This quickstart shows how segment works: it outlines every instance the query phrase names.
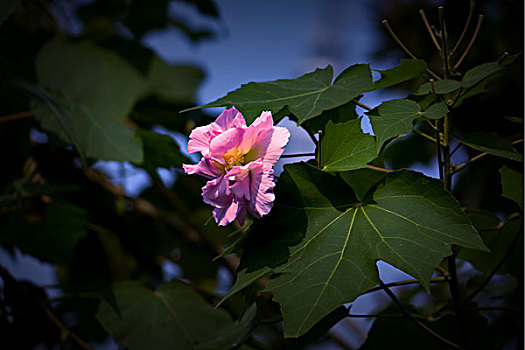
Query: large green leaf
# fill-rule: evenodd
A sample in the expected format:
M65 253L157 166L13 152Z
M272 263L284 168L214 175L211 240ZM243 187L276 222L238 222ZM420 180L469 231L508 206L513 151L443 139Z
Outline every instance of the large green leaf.
M151 61L148 73L148 88L147 95L152 94L158 97L161 101L169 103L177 103L183 105L193 101L197 89L204 78L204 74L202 70L194 66L186 65L170 65L159 58L155 56Z
M117 343L122 344L131 349L197 349L201 343L205 349L207 344L211 344L215 341L219 342L223 349L228 349L236 345L244 336L253 312L243 321L238 328L242 336L231 329L235 325L227 313L208 304L189 286L181 282L175 281L164 284L158 289L153 291L134 281L123 281L115 284L113 290L121 316L105 301L101 302L96 316L102 325L113 337ZM221 334L224 329L228 334Z
M461 250L458 256L460 259L469 261L475 268L484 273L489 273L499 264L513 244L517 233L521 226L522 222L522 218L518 216L507 219L505 222L501 222L493 213L483 210L468 209L467 214L480 234L484 242L489 248L491 252L485 252L466 248ZM503 265L496 273L503 274L508 272L507 266Z
M461 138L456 138L460 143L479 151L513 160L523 162L523 155L516 150L509 141L499 136L482 132L472 132Z
M144 160L141 166L147 170L151 171L161 167L161 168L182 167L182 163L190 163L191 161L181 153L179 146L171 136L145 130L141 130L136 133L141 137L144 147Z
M120 123L131 109L139 96L143 92L147 82L131 65L118 55L108 50L104 50L86 42L75 43L57 39L45 44L38 54L36 61L36 69L39 84L45 88L61 92L65 96L74 104L82 105L89 109L91 113Z
M263 111L268 110L275 114L285 109L297 117L298 124L318 116L324 111L329 110L344 104L355 98L372 87L372 77L369 65L359 63L348 68L339 75L333 82L333 68L329 66L304 75L295 79L282 79L274 81L244 84L238 89L215 101L196 108L234 106L242 113L249 124Z
M405 99L396 99L384 102L380 105L378 109L369 113L370 121L376 137L377 143L376 147L378 152L387 140L412 131L414 120L422 116L431 119L437 119L442 117L449 111L445 104L439 103L430 106L426 111L422 112L419 104L411 100Z
M143 158L142 142L135 132L122 124L106 118L102 115L93 113L83 105L76 105L57 96L46 94L46 98L33 105L35 116L44 129L56 134L64 140L75 145L81 155L104 160L111 160L130 161L141 164Z
M14 212L10 214L3 214L0 218L0 222L2 234L0 236L0 244L7 246L12 245L17 247L26 254L30 254L43 261L54 263L59 263L70 262L74 256L78 240L86 235L86 230L88 226L88 219L85 210L77 206L67 203L62 203L54 200L47 206L44 217L38 220L28 221L21 212Z
M503 68L496 62L489 62L491 63L486 63L475 67L466 72L463 78L462 83L463 87L467 88L472 86L476 84L490 75L498 71Z
M415 78L420 76L424 72L427 66L424 60L401 59L400 65L394 67L386 70L376 70L381 74L381 78L373 83L373 87L369 91L373 91L392 86Z
M455 200L442 187L441 182L410 171L398 171L386 175L364 202L359 202L350 186L339 177L321 171L303 162L285 166L285 172L280 178L276 195L278 199L270 215L256 223L246 244L240 271L255 275L259 271L272 269L275 274L268 283L267 289L273 291L275 300L281 304L286 336L300 336L336 307L353 300L366 290L378 284L379 278L375 263L380 259L412 275L428 290L431 275L442 259L451 254L451 245L456 244L476 249L486 249L483 243Z
M325 135L321 143L321 166L324 171L330 172L352 170L365 167L372 160L377 157L376 144L375 140L373 136L362 132L360 119L355 119L342 123L334 123L330 120L326 126Z
M523 183L523 173L508 167L504 165L499 171L501 175L501 181L503 189L503 196L516 202L520 207L523 211L523 198L524 194Z

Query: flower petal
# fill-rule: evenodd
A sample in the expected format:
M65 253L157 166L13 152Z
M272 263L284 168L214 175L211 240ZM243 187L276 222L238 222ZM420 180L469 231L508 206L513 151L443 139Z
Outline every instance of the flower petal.
M218 207L213 210L213 216L215 220L219 226L225 226L234 221L240 211L240 207L237 201L232 200L229 206L225 207Z
M275 198L273 191L274 186L275 188L273 167L270 163L261 163L261 164L250 169L251 173L250 175L251 181L251 199L249 209L250 213L256 217L260 217L269 213L273 205Z
M213 124L220 127L224 131L234 127L241 127L246 125L245 119L239 111L234 107L225 110L223 113L222 112Z
M196 152L200 152L204 155L208 155L209 151L210 142L213 136L210 129L210 125L206 125L208 126L203 126L195 128L191 133L189 137L188 148L188 153L192 154Z
M184 171L188 174L197 174L203 176L207 178L214 178L223 174L224 174L223 170L219 169L213 162L210 158L205 156L196 164L183 164Z
M203 201L206 203L216 207L224 207L229 206L233 198L233 196L229 188L229 181L225 177L221 176L213 180L208 181L202 190Z
M210 147L210 154L214 159L219 160L229 151L239 146L242 140L245 131L243 128L239 128L235 127L237 128L232 128L225 131L216 137L211 140Z

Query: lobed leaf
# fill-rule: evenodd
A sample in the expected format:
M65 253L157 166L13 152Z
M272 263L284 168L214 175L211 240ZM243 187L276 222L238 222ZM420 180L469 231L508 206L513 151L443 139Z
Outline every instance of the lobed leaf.
M509 141L496 135L489 134L482 132L472 132L461 138L455 137L459 142L474 149L494 155L513 160L523 162L523 155L516 150Z
M355 119L342 123L334 123L330 120L326 125L326 136L322 139L321 146L322 151L321 156L321 165L323 170L329 172L353 170L366 167L368 163L377 157L376 144L375 140L373 136L362 132L360 119Z
M523 199L524 195L523 186L523 182L524 178L522 173L506 166L503 166L499 171L501 178L501 182L503 189L502 195L507 198L516 202L520 207L523 211Z
M363 202L358 200L349 184L337 176L325 173L303 162L285 166L285 171L279 181L277 195L278 201L269 216L255 224L251 236L253 242L247 242L240 269L253 275L268 273L268 268L275 273L267 285L267 289L273 291L275 300L279 302L284 316L285 335L295 337L303 334L328 313L340 305L350 302L367 290L379 283L375 262L380 259L412 275L427 289L433 271L443 258L451 253L451 245L456 244L475 249L487 249L457 203L447 191L443 190L441 182L410 171L399 171L387 174Z
M425 72L427 66L425 60L401 59L401 63L397 66L386 70L375 70L381 74L381 78L373 83L373 87L369 91L373 91L392 86L418 77Z

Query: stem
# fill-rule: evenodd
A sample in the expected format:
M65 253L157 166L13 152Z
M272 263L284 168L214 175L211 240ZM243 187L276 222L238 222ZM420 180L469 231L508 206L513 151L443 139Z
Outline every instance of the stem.
M61 333L61 337L64 337L66 340L68 336L75 341L82 349L88 350L92 350L94 349L85 342L77 335L73 332L53 314L50 309L46 305L42 305L43 310L49 318L57 327Z
M383 172L388 173L392 172L393 170L383 168L370 165L367 165L368 170L369 169Z
M462 170L463 169L468 165L473 162L489 154L490 153L485 152L476 156L457 166L451 173L454 174ZM520 143L524 141L524 139L521 139L511 142L512 146L513 145Z
M433 143L437 143L437 142L436 138L433 137L417 129L414 129L413 132L425 138ZM440 141L441 146L445 146L445 144L441 142Z
M470 24L472 17L475 5L475 0L471 0L470 3L469 13L463 30L456 44L452 50L450 54L452 56L464 38Z
M2 123L14 120L25 118L33 116L33 112L31 111L23 111L25 112L21 112L9 115L1 116L0 119L0 123Z
M374 109L366 105L355 99L353 99L352 102L361 107L369 111L371 111Z
M454 69L457 69L464 59L468 53L474 42L475 41L478 34L483 21L483 15L479 15L477 25L474 33L472 38L463 54L454 66Z
M418 58L408 50L408 48L404 45L393 31L389 24L387 20L383 20L382 22L385 27L392 37L405 53L413 59L417 60ZM439 80L441 80L441 78L427 67L425 70L435 78Z
M416 280L404 280L402 281L395 282L389 283L384 285L388 287L395 287L408 285L415 284L420 284L420 282ZM446 277L435 277L430 279L431 283L438 283L447 282L448 278ZM370 289L362 293L362 295L367 294L378 291L383 290L383 286L379 286Z
M422 8L421 10L420 8L419 13L432 40L438 51L441 51L441 48L432 30L424 12Z
M398 307L407 318L416 324L420 328L441 341L457 349L462 349L459 345L454 343L440 335L435 332L419 320L417 319L406 310L402 304L388 287L380 280L380 284L382 288L386 293Z
M497 272L509 257L513 249L516 245L523 231L520 229L515 236L510 246L503 257L499 262L492 270L485 279L462 303L463 307L464 306L475 297L478 293L482 291L483 289Z
M321 154L321 149L323 134L322 130L318 130L319 139L317 144L318 152L318 168L321 168L321 158L322 152Z
M442 6L438 7L439 14L439 18L441 30L442 52L443 61L444 65L444 78L447 79L450 75L450 74L449 51L447 42L448 38L444 16L444 9Z
M315 153L300 153L298 154L289 154L281 155L281 158L286 158L303 157L308 157L315 156Z
M443 163L444 169L444 185L445 189L451 192L451 185L452 175L450 163L450 139L451 135L450 118L449 113L445 114L443 127L444 143L443 149L444 155Z

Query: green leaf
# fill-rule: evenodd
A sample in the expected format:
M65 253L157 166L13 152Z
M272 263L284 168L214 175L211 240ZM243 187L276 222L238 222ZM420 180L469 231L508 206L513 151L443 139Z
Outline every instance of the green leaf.
M363 133L361 129L361 119L355 119L342 123L334 123L331 121L327 122L325 135L321 143L321 166L324 171L332 172L358 169L364 167L377 156L375 140L373 136Z
M436 103L427 108L421 115L429 119L439 119L445 116L445 114L449 112L449 110L446 104L442 102L438 103Z
M524 179L523 174L517 171L506 166L503 166L499 171L501 175L501 181L503 189L503 197L505 197L516 202L520 207L523 211L523 199L524 195L523 186Z
M368 91L373 91L388 87L419 77L425 70L427 66L425 61L421 60L405 59L401 59L400 65L394 67L386 70L375 70L381 74L381 78L373 83L373 87Z
M397 99L384 102L378 107L378 114L373 112L369 114L370 120L377 142L376 148L378 153L381 149L383 144L389 139L405 133L411 132L412 130L413 121L417 118L421 116L421 111L419 105L413 101L405 99Z
M462 138L456 138L459 142L476 150L516 161L523 162L523 155L516 151L516 150L509 141L496 135L489 134L482 132L473 132L466 135Z
M341 173L339 175L343 180L351 186L359 200L362 201L366 198L366 195L370 189L386 176L387 173L365 168Z
M484 210L468 209L467 214L475 227L479 232L484 242L490 250L490 252L486 252L464 248L460 251L459 258L470 262L476 269L484 273L490 273L501 261L511 247L518 232L521 226L522 219L518 216L509 219L503 223L492 213ZM508 272L507 266L502 266L498 271L499 274L504 274Z
M523 118L515 117L511 116L508 116L504 118L508 120L511 122L519 124L524 124Z
M3 0L0 4L0 26L11 14L16 8L19 4L20 0Z
M171 103L177 103L182 105L187 104L194 99L197 89L200 85L204 77L203 71L197 67L188 65L170 65L159 58L155 56L151 61L148 74L148 90L145 95L153 94L159 98L162 102Z
M341 123L358 118L358 115L356 111L356 104L353 102L348 102L348 103L330 110L324 112L318 117L308 120L302 126L307 128L312 134L316 134L320 130L324 132L328 121L332 121L334 123Z
M56 134L65 141L74 144L81 155L104 160L130 161L141 164L143 157L142 142L135 132L124 125L106 118L102 115L94 114L88 109L82 105L75 105L69 102L47 94L46 100L40 100L38 104L33 104L33 109L36 118L44 129Z
M141 166L147 170L154 170L157 168L168 168L175 167L179 168L182 167L182 163L191 163L191 160L181 153L179 146L172 137L154 132L145 130L141 130L136 133L142 140L144 148L144 160Z
M297 118L299 124L318 116L323 112L345 104L372 87L372 78L369 65L359 63L348 68L339 75L332 84L333 74L333 68L329 66L304 75L295 79L282 79L274 81L244 84L238 89L215 101L192 109L212 107L234 106L241 111L249 124L263 111L268 110L275 114L286 108Z
M74 256L78 240L85 236L87 227L89 223L85 210L78 206L67 203L61 203L54 200L48 204L43 218L33 222L28 221L21 212L16 212L9 214L3 214L0 218L2 235L0 235L0 244L5 246L9 245L13 245L19 248L22 252L32 255L40 260L55 263L59 263L70 262Z
M450 93L462 87L462 83L455 80L438 80L433 82L434 88L432 90L432 83L428 82L420 86L415 95L423 95L432 93L441 94L445 94Z
M36 70L39 84L45 88L55 91L60 91L71 103L84 106L93 114L120 123L127 115L146 86L146 80L131 65L118 55L108 50L102 49L86 42L79 43L56 39L47 42L39 52L36 59Z
M491 63L486 63L475 67L466 72L463 78L462 82L462 86L467 88L472 86L476 84L490 75L498 71L503 68L496 62L489 62Z
M214 337L201 343L196 346L196 350L205 350L228 349L235 348L245 340L252 328L254 328L257 314L257 304L252 304L246 311L239 321L232 323L226 325L217 331Z
M213 339L218 329L233 323L227 313L204 302L200 296L189 286L181 282L175 281L164 284L155 292L134 281L123 281L115 284L113 289L118 307L121 312L121 318L107 302L102 301L97 312L96 316L104 328L112 335L116 342L132 349L193 349L200 343L209 342Z
M428 290L430 277L442 258L451 254L451 244L457 244L471 248L486 249L483 243L457 203L447 191L443 190L441 182L410 171L398 171L386 175L366 201L359 202L350 186L338 177L324 172L306 163L298 163L285 166L285 172L281 175L276 192L277 200L271 214L253 225L253 231L248 239L241 264L247 272L254 274L272 268L274 275L267 285L267 289L273 291L275 300L279 302L284 316L285 336L301 336L324 316L337 307L352 300L379 283L376 260L382 260L414 276Z

